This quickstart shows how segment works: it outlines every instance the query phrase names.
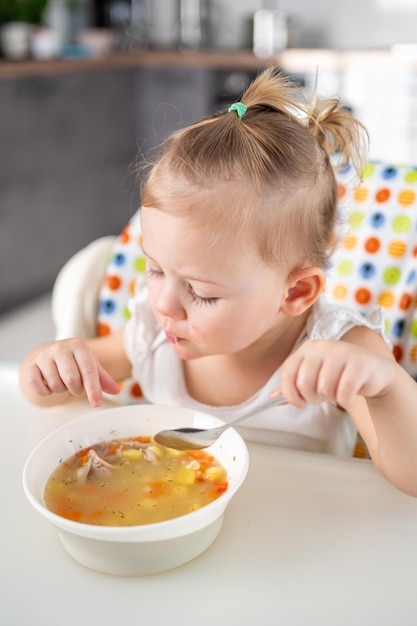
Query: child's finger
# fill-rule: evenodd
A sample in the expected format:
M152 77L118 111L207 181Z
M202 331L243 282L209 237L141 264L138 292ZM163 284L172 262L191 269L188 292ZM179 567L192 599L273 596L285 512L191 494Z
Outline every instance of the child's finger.
M77 369L74 365L65 367L63 368L64 378L61 372L58 364L53 360L46 359L44 363L42 363L38 366L41 374L44 385L48 388L51 393L64 393L67 389L67 385L64 379L66 375L66 370L68 370L68 377L71 378L71 372L75 370L75 376L79 377Z
M119 384L105 371L99 363L97 363L97 372L96 370L97 377L93 376L84 377L84 386L87 397L91 406L96 407L101 406L103 399L103 392L115 395L119 393L121 389Z
M303 361L303 356L299 353L295 353L286 360L282 368L281 377L281 390L288 403L301 408L305 407L306 401L297 385L297 379L300 367Z
M113 395L117 395L121 390L120 384L115 381L100 364L99 366L99 377L102 391Z
M27 368L26 372L24 372L23 377L25 379L26 383L31 390L38 395L43 396L51 395L52 391L49 386L42 373L38 365L34 364Z
M101 405L102 401L102 392L99 373L99 364L94 356L89 349L85 349L85 345L74 351L74 357L78 370L81 387L79 390L76 379L74 374L74 380L70 381L66 380L68 390L75 395L80 395L80 391L85 393L90 404L95 407Z

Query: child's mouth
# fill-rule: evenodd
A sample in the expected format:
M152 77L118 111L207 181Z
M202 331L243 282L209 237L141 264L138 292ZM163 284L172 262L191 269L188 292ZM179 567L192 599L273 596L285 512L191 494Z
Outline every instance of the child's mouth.
M182 340L176 336L171 334L167 332L165 333L168 341L175 344Z

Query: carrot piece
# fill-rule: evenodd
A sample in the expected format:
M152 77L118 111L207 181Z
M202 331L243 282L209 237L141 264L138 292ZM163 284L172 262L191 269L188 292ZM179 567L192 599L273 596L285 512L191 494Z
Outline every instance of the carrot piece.
M78 451L77 455L80 457L84 456L84 455L88 454L88 453L92 448L92 446L88 446Z
M216 490L218 494L221 494L227 491L228 487L228 483L229 482L225 481L218 484Z
M78 465L81 466L85 465L87 464L89 460L89 455L87 454L85 454L79 457Z
M112 455L115 454L120 447L120 444L112 444L108 449L108 454Z
M141 443L151 443L151 437L145 436L139 436L132 439L135 441L137 441Z
M200 449L196 449L198 450L190 450L187 452L188 456L194 459L198 459L198 460L204 457L207 453Z
M60 508L62 509L58 509L57 514L63 517L72 521L78 521L80 520L82 516L82 512L78 510L72 510L65 508Z
M167 487L167 483L163 481L156 481L150 484L150 495L153 497L157 497L165 494L166 492Z
M209 492L209 496L214 500L221 496L221 494L227 491L228 487L228 483L226 480L225 482L219 483L218 482L217 487L215 483L215 489L214 489Z
M207 469L207 468L211 466L211 462L210 461L203 458L199 460L200 468L199 466L199 471L202 475Z

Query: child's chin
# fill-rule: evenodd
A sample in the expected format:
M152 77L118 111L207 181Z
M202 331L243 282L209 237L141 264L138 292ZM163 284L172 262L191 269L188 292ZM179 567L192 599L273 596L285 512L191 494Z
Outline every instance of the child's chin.
M176 343L171 345L172 348L177 356L183 360L190 360L200 358L204 355L193 349L189 346L185 345L181 340Z

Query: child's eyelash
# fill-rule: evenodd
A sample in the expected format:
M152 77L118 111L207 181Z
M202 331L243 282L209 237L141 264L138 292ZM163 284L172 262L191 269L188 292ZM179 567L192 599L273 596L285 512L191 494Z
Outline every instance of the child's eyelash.
M163 275L163 272L161 271L156 270L148 266L146 270L148 275L153 276L159 277Z
M192 285L189 285L189 289L192 300L192 302L198 305L211 305L215 304L218 300L218 298L214 297L208 298L204 298L202 297L197 295L191 286Z
M190 291L192 299L192 302L198 305L211 305L215 304L218 300L219 299L215 297L209 298L203 298L199 296L193 291L192 290Z
M191 285L188 285L189 292L191 296L192 302L198 305L213 305L218 301L218 297L204 298L196 294ZM148 267L147 270L147 274L153 277L160 278L164 275L162 271L158 270Z

